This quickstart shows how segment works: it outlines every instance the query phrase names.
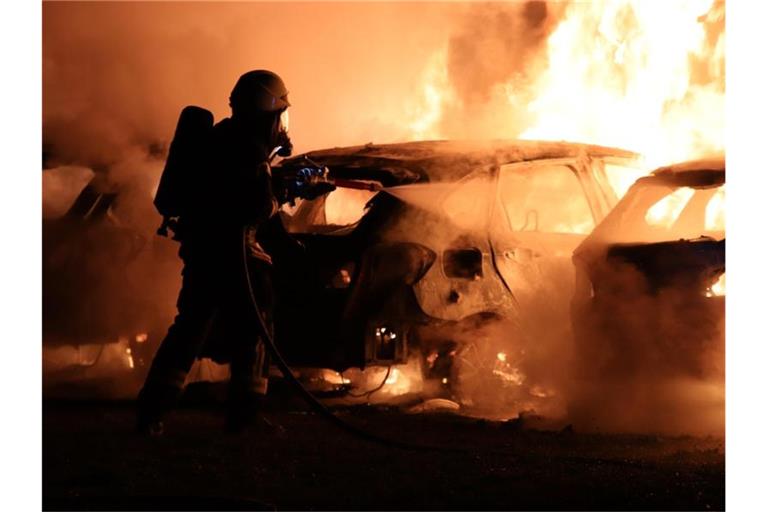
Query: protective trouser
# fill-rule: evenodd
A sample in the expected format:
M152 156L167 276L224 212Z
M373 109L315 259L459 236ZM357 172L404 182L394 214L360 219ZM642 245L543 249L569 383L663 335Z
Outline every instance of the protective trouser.
M182 285L177 304L178 313L156 354L138 399L139 423L157 421L174 406L180 396L188 373L195 359L211 344L217 360L230 360L230 373L229 394L230 416L234 416L236 421L252 407L258 396L266 394L269 360L246 281L242 262L233 261L231 265L215 264L186 260L182 275ZM249 259L248 264L254 298L271 335L273 312L273 294L269 264L256 259Z

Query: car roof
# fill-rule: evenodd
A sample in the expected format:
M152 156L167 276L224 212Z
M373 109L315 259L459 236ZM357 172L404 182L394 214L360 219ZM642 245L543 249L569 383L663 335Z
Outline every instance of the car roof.
M647 177L640 179L647 183L661 183L675 186L706 187L721 185L725 183L725 159L723 154L710 157L692 160L661 167L655 170Z
M352 178L365 179L375 168L393 170L392 180L399 183L418 181L439 181L459 178L484 165L498 165L545 159L567 158L582 155L597 157L613 157L625 159L636 159L640 155L627 150L579 143L523 140L487 140L467 141L438 140L383 144L369 144L312 151L284 160L279 166L288 168L303 165L306 157L329 168L333 176L335 167L337 175ZM371 175L369 179L378 179L382 176Z
M687 161L671 165L661 167L653 171L652 174L656 175L672 173L684 173L688 172L706 170L721 171L725 171L725 158L723 154L711 157Z
M725 184L725 160L724 155L716 155L711 157L686 161L658 168L648 175L638 179L602 221L595 228L592 232L574 251L574 256L587 253L591 247L596 247L600 244L621 242L626 243L638 241L626 239L616 240L619 238L631 236L629 232L623 229L622 224L629 215L628 210L634 207L636 203L636 194L648 186L687 187L699 189L710 189Z

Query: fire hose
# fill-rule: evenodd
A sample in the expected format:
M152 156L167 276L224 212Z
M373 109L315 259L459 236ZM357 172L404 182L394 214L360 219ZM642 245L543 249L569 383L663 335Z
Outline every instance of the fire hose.
M354 425L340 418L323 404L296 378L274 342L274 338L264 319L256 298L248 263L247 228L244 228L242 239L242 263L249 296L257 321L257 325L269 353L284 377L309 406L314 411L340 429L361 439L391 447L409 450L465 452L455 447L441 447L410 443L379 436ZM335 187L369 190L375 192L382 190L382 184L335 178L331 180L327 167L319 165L305 156L305 160L309 165L299 170L297 174L287 179L285 185L288 201L292 202L297 197L301 197L306 188L322 183ZM270 162L278 152L278 146L269 158Z

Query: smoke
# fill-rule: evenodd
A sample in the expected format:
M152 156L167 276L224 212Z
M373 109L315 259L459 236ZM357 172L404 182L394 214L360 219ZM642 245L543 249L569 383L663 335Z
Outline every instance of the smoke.
M411 110L411 136L417 138L484 139L515 138L532 123L526 107L535 96L534 83L547 66L546 41L562 19L568 2L526 1L466 5L464 15L455 21L449 37L434 54L425 71L425 85L421 90L421 105Z
M541 213L542 231L531 227L510 234L504 216L493 212L485 199L497 197L497 183L479 170L458 183L422 183L390 188L387 192L413 208L387 228L388 240L424 243L438 254L438 259L418 286L419 304L428 315L449 321L443 326L418 328L418 337L434 374L450 366L450 386L450 397L461 404L463 414L498 419L537 415L553 420L550 425L572 424L577 430L722 435L724 423L724 314L721 300L704 295L698 281L667 287L656 293L649 289L648 280L631 265L615 269L616 275L595 282L602 290L599 300L590 298L591 287L581 262L575 275L572 254L591 229L578 214L578 202L557 199L557 182L547 182L554 189L531 206ZM633 196L610 222L605 222L581 252L593 264L602 264L604 244L688 239L723 231L721 193L709 188L699 190L687 217L674 223L675 228L653 229L643 221L643 215L662 198L675 196L667 187L651 188L651 195ZM446 250L474 248L483 253L483 272L474 279L446 278ZM669 249L655 277L674 275L698 276L694 267L680 266L677 254ZM498 271L509 284L514 300L500 283ZM685 203L670 216L670 223L678 218ZM504 199L509 191L499 185L498 196ZM519 197L531 192L527 187L520 187ZM491 246L496 252L496 264L491 263ZM501 315L498 309L515 304ZM552 218L561 219L557 226L550 224ZM514 257L506 254L514 246ZM507 206L525 204L519 200Z
M615 278L624 283L621 291L609 292L595 303L594 309L579 312L581 324L577 338L569 400L569 413L574 423L590 429L642 432L686 433L723 435L724 429L724 380L725 340L723 304L703 296L695 297L687 290L665 289L656 295L645 289L645 280L631 267L615 268Z
M565 420L573 349L570 321L570 302L575 288L571 257L574 237L564 243L552 237L539 256L525 263L521 243L515 264L509 265L503 255L493 262L492 251L500 255L508 233L504 218L490 208L486 198L496 197L497 182L486 172L476 168L476 173L458 183L424 183L391 188L386 191L409 205L407 213L387 227L385 238L398 242L409 240L426 245L438 254L438 258L418 286L419 305L427 315L448 321L443 325L418 327L416 333L433 377L446 378L448 396L461 405L463 414L494 419L508 419L530 412L560 421ZM446 250L476 248L482 256L481 272L471 279L446 278ZM561 211L569 205L540 204L541 210ZM502 281L502 275L513 290L511 296ZM447 389L437 388L439 394Z
M292 136L298 150L402 137L403 98L408 99L430 54L444 41L444 29L458 13L448 5L385 4L169 3L55 3L46 3L43 10L44 143L52 162L76 161L89 166L114 162L131 146L166 146L179 112L188 103L211 109L218 119L229 115L228 95L240 73L263 67L278 72L288 85L292 107Z
M525 106L534 96L532 86L535 79L546 66L546 39L557 25L567 4L563 2L528 1L492 4L474 5L458 29L449 39L446 64L449 86L455 94L454 101L448 103L443 113L439 130L448 138L514 138L528 125Z
M460 98L468 104L490 100L493 87L510 80L535 75L529 67L538 56L554 23L554 18L546 2L531 1L525 3L497 4L475 7L459 31L450 38L448 70L451 81Z
M415 136L407 124L421 98L418 94L424 73L436 55L447 50L447 86L456 96L440 116L440 136L451 138L511 137L510 122L525 110L505 99L511 88L524 92L546 61L542 51L566 4L531 1L496 4L362 4L183 3L47 2L43 9L43 134L44 168L78 164L109 175L110 186L120 186L130 175L117 176L109 170L139 152L162 161L180 111L188 103L207 107L220 119L228 115L228 95L239 74L254 68L274 69L286 80L292 104L291 132L297 151L370 142L406 140Z
M42 209L43 218L55 218L63 215L74 201L77 195L88 183L93 178L94 174L88 167L68 166L62 166L43 173L42 190L43 190Z
M154 236L160 220L151 203L178 115L183 107L192 103L210 109L218 120L229 115L228 96L239 75L249 70L263 68L277 71L289 85L291 105L291 134L297 150L405 138L403 101L421 78L418 71L444 37L443 28L455 14L450 6L429 4L341 4L93 2L46 2L43 8L43 91L44 335L47 344L86 343L94 347L147 332L155 344L172 319L180 278L176 243ZM94 193L117 194L107 216L86 221L62 217L90 178ZM71 360L71 350L53 349L45 366L58 374L62 363Z
M298 152L325 147L423 138L514 138L531 125L528 103L535 97L534 85L547 66L546 41L562 20L569 3L534 1L467 5L424 3L354 3L45 2L43 6L43 98L44 216L61 216L94 172L98 191L118 193L112 209L113 219L131 235L114 237L112 224L104 223L75 236L61 224L48 224L44 237L47 266L44 276L46 332L66 333L70 340L110 340L152 330L151 336L161 336L171 317L180 282L174 244L153 236L160 219L150 203L178 114L185 105L194 104L209 108L218 120L228 115L227 97L240 73L263 67L280 73L290 89L292 138ZM662 415L667 425L686 425L682 418L713 392L699 381L682 375L671 387L621 371L595 388L575 382L569 369L579 356L573 345L569 313L573 276L559 265L552 279L530 289L524 315L511 323L500 321L459 326L452 334L460 344L457 391L466 404L487 415L512 414L526 410L555 414L564 410L564 402L579 402L570 412L581 424L601 428L654 428ZM723 76L721 60L692 57L693 84L707 84ZM401 199L434 206L447 190L412 188L395 191ZM453 221L470 230L485 225L485 212L452 205ZM724 16L719 11L704 20L711 45L721 45ZM431 238L449 243L454 235L436 222L422 223L415 220L416 234L432 228ZM629 350L615 360L618 369L640 364ZM139 257L128 257L123 246L126 239L139 243ZM667 398L667 409L654 414L660 398ZM122 366L122 353L107 351ZM641 361L650 368L657 358ZM638 307L637 322L645 318Z

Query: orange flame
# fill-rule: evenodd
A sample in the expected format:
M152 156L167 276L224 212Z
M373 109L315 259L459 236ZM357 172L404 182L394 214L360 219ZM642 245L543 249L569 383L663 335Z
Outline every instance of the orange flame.
M705 214L705 229L708 231L725 231L725 185L722 185L713 196L706 207Z
M521 104L521 98L532 97L525 116L508 120L507 130L493 130L500 138L515 137L527 139L564 140L628 148L645 156L644 168L649 169L722 151L724 136L724 2L716 0L677 0L673 3L633 0L594 0L589 2L573 2L566 8L563 19L547 39L546 63L540 75L533 77L531 91L520 91L510 82L500 87L506 102L497 109L500 113ZM445 138L442 128L449 107L459 101L448 80L446 51L445 47L435 54L426 69L419 105L411 108L410 139ZM519 119L527 119L522 127Z
M691 198L695 192L693 188L684 187L676 190L672 193L666 196L650 207L645 216L646 222L651 226L661 227L668 229L675 223L683 209Z
M537 82L537 98L528 106L537 119L523 134L523 138L546 139L554 138L624 147L635 150L644 155L650 168L723 150L724 110L724 37L721 32L714 43L708 38L705 22L715 23L724 16L723 6L710 0L660 2L607 0L600 2L573 2L565 18L548 40L549 67ZM701 72L712 78L705 83L698 83L693 72L697 70L697 63L707 68Z
M453 100L447 72L447 60L446 49L444 48L433 55L425 71L424 83L420 92L421 98L415 105L411 105L409 114L412 120L409 126L411 139L420 140L439 139L441 135L438 125L441 118L444 105Z
M707 296L712 297L722 297L726 295L725 273L721 273L716 282L712 284L707 292Z

